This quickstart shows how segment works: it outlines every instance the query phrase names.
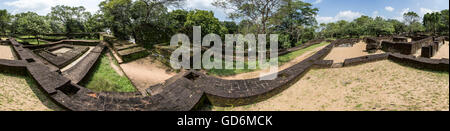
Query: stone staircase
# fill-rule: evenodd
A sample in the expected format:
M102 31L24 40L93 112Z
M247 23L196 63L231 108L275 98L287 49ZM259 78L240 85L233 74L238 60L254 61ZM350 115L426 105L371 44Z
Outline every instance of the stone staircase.
M119 64L129 62L138 59L146 57L150 54L147 50L139 45L127 41L119 40L111 36L103 36L104 39L107 43L108 41L108 48L112 49L113 53L113 54L116 58L120 58L118 60Z

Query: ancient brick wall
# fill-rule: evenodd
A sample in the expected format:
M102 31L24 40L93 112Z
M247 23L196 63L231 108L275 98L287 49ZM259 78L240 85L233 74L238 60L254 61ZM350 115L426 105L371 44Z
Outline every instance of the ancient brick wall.
M432 59L420 57L416 58L415 56L405 55L397 53L393 53L395 54L390 54L388 58L393 61L396 62L397 62L410 66L421 69L424 69L436 71L449 71L449 59Z
M347 59L345 60L343 66L352 66L361 64L371 62L382 60L383 60L387 59L389 55L388 53L383 53L385 54L378 54L365 56L353 58Z

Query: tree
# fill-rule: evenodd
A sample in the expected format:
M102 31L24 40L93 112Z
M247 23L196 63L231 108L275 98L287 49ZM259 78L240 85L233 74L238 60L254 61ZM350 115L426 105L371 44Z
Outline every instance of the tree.
M369 31L369 26L372 24L373 20L371 17L367 16L364 16L364 15L354 20L355 24L356 24L356 28L355 30L358 34L357 33L358 37L361 35L369 35L372 33L370 32Z
M423 20L423 24L426 28L427 31L432 32L433 32L434 35L436 35L437 28L439 27L439 23L441 18L441 14L438 12L432 12L434 13L429 13L425 14Z
M230 34L234 34L238 33L239 27L234 21L225 21L220 23L229 31L226 33Z
M201 26L202 28L201 33L202 31L202 36L212 33L218 34L220 36L224 37L224 36L228 31L225 26L224 26L219 22L218 18L214 17L214 13L212 11L198 10L193 10L188 13L185 25L183 26L192 28L194 26ZM192 36L192 34L188 35L191 36Z
M105 0L107 1L102 1L99 6L100 6L100 10L103 12L105 21L107 26L109 27L114 34L114 36L120 39L126 40L129 39L129 35L131 34L132 26L130 10L132 5L132 1L130 0Z
M216 0L213 4L214 6L233 10L233 12L228 14L230 19L240 19L238 18L246 19L251 21L256 25L257 29L257 33L263 34L267 33L267 28L269 20L272 16L277 10L281 4L283 2L280 0Z
M283 2L281 5L279 10L277 11L272 20L272 22L275 26L275 31L279 32L280 33L284 33L289 35L289 42L291 42L293 47L300 40L303 35L300 35L305 32L305 31L301 29L308 28L309 28L317 24L315 17L317 15L318 9L316 8L312 8L310 3L302 2L304 1L294 0L283 0ZM312 32L308 32L309 34Z
M2 32L5 36L6 34L6 33L9 27L10 21L11 23L11 18L9 13L8 13L6 9L4 10L0 10L0 28L1 34Z
M58 5L56 6L51 8L51 11L49 15L52 19L64 25L66 35L67 34L85 32L84 23L88 18L86 18L90 16L90 13L85 11L85 9L83 6L77 7L73 7L62 5Z
M388 35L392 34L395 30L393 25L390 23L386 21L381 17L376 17L371 27L372 31L374 32L376 36L384 35Z
M90 32L88 33L96 32L100 32L104 31L105 26L104 17L102 14L98 13L94 14L95 15L90 15L90 13L85 17L87 18L85 22L84 23L85 32Z
M48 31L50 28L49 24L46 22L44 17L37 14L33 12L29 12L25 13L15 14L15 19L12 25L16 28L13 28L16 30L15 33L22 34L29 34L34 35L39 45L39 39L38 35L44 33L48 33Z
M443 10L439 13L441 13L440 23L439 26L438 30L439 28L439 32L443 33L440 35L449 35L449 10L447 9L445 10Z
M105 17L105 21L116 37L120 39L126 40L130 38L130 36L136 40L136 43L144 44L145 47L149 47L153 44L166 41L171 38L168 38L172 32L169 25L168 18L168 11L167 6L177 6L184 0L138 0L134 1L128 0L108 0L101 2L100 7Z
M417 24L420 20L420 18L418 14L414 12L408 12L403 15L405 23L408 27L409 31L410 34L414 32L416 31L413 29L415 29L414 25L418 25Z
M393 19L389 19L388 22L392 24L394 28L394 33L396 34L400 34L406 31L406 25L403 23L397 20Z
M188 29L187 28L186 29L184 25L187 20L187 16L189 12L185 10L177 9L179 10L175 10L171 12L170 11L168 16L169 18L169 28L171 28L172 32L177 33L186 33Z

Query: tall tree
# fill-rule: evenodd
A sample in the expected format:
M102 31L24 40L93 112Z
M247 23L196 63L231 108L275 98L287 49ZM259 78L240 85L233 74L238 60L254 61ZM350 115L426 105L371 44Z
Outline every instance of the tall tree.
M11 19L10 15L7 11L6 9L4 10L0 10L0 30L2 34L3 32L3 36L4 34L5 36L8 29L9 25L11 21Z
M216 0L213 4L214 6L233 10L233 12L229 14L229 18L236 19L246 19L252 21L257 27L257 33L259 33L263 34L268 33L267 28L269 20L273 15L279 8L282 2L282 0Z
M104 15L105 21L107 25L114 34L115 37L126 40L129 39L129 34L130 36L132 28L131 15L130 10L132 5L132 1L130 0L105 0L107 1L102 1L99 6Z
M25 13L15 14L15 19L13 23L14 29L16 30L15 33L20 34L29 34L34 35L39 45L39 39L38 35L44 33L48 33L48 32L50 28L49 24L46 22L44 17L37 14L33 12L29 12Z
M85 11L85 9L83 6L77 7L73 7L62 5L58 5L56 6L51 8L51 11L49 15L51 17L57 22L58 22L64 25L65 31L66 34L85 32L84 23L87 19L86 17L91 15L90 14L90 13Z
M417 24L420 20L420 18L418 14L414 12L408 12L404 14L403 15L403 16L405 23L408 27L409 31L410 34L414 32L415 30L413 29L417 29L413 26L416 25L417 25Z
M450 24L449 17L449 10L447 9L445 10L443 10L439 13L441 13L441 17L440 21L439 32L441 32L441 35L447 35L448 37L449 33L449 22Z
M187 27L193 28L191 27L196 26L201 26L202 28L201 33L202 31L202 36L212 33L218 34L218 35L223 37L228 31L225 26L224 26L219 22L218 18L214 17L214 13L212 11L198 10L193 10L188 13L185 25ZM189 34L189 36L192 36L192 34Z
M427 31L432 32L433 32L434 35L436 35L437 28L439 28L440 21L441 17L441 14L438 12L432 12L434 13L429 13L425 14L423 19L423 23L427 30Z
M394 29L394 33L396 34L400 34L405 32L406 30L406 25L403 23L395 19L388 19L390 20L386 20L393 25Z
M300 40L303 35L300 35L305 32L304 27L309 28L317 24L315 17L317 15L318 9L316 8L312 8L312 4L297 0L283 0L282 4L281 4L280 8L274 16L274 17L271 21L276 25L275 27L275 31L288 34L290 39L289 40L292 44L292 46Z

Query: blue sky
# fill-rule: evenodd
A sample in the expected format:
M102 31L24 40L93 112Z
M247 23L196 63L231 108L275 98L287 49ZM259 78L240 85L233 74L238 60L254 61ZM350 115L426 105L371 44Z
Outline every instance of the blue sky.
M339 20L352 20L362 15L365 15L373 17L378 16L385 18L402 20L402 12L411 11L417 12L421 16L426 13L434 11L438 11L449 8L449 0L303 0L312 4L320 10L317 19L319 23L324 23L333 22ZM14 14L22 12L31 11L36 12L41 15L44 15L50 12L50 7L57 5L82 6L85 6L88 11L93 12L99 11L98 4L103 0L0 0L0 9L6 9ZM227 20L225 10L217 8L210 4L215 0L187 0L187 1L183 8L188 9L200 9L213 11L220 20Z

